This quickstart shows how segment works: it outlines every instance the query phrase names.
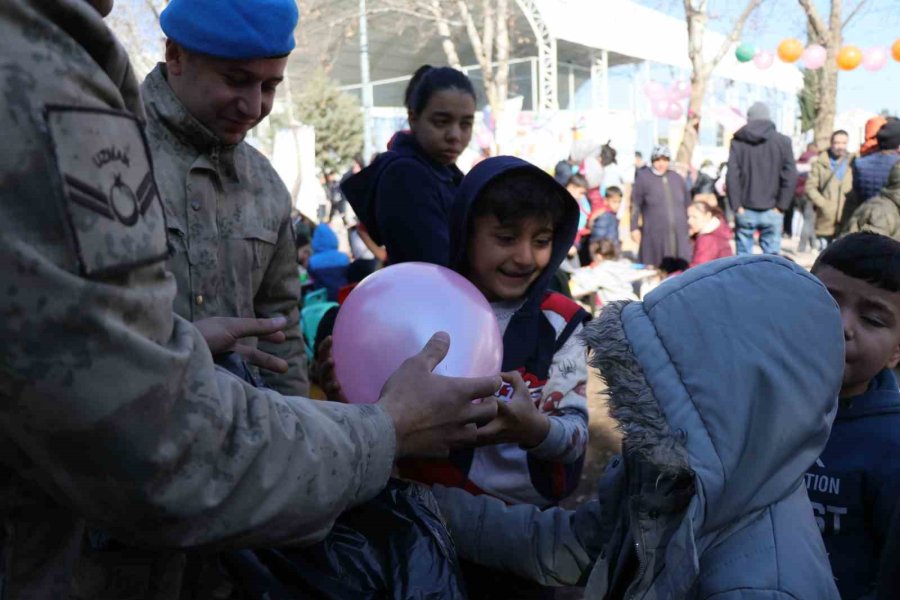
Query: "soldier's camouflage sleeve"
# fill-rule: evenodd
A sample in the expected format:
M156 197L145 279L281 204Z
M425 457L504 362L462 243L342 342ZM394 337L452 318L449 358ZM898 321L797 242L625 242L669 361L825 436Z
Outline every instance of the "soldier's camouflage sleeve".
M288 372L283 374L260 370L261 375L266 385L283 394L307 396L309 391L307 360L299 324L299 303L300 289L292 224L289 216L282 222L279 232L275 254L270 262L254 301L254 309L258 317L286 316L291 325L285 332L286 340L280 344L268 343L261 340L258 345L261 350L279 357L287 361L289 366ZM285 192L285 202L289 206L289 198Z
M0 6L0 126L5 142L0 148L0 433L5 448L3 462L88 519L134 544L251 546L313 540L325 535L337 513L374 495L388 479L397 442L391 421L382 408L309 401L255 389L215 367L203 338L190 323L172 314L175 281L163 266L167 251L164 215L154 183L142 130L133 113L140 111L136 85L125 54L88 3L81 0L5 0Z

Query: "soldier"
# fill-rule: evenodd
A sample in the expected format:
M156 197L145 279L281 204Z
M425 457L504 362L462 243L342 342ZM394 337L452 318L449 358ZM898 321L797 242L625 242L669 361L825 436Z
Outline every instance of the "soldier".
M356 406L312 401L252 387L214 366L208 345L196 327L172 312L176 281L164 266L168 253L164 215L145 142L138 88L125 53L100 17L112 7L110 0L4 0L0 5L0 128L6 142L0 150L0 264L3 270L0 291L0 581L3 599L68 599L87 520L157 559L138 577L136 568L109 576L105 589L92 598L177 598L184 559L178 547L238 547L308 542L325 536L337 514L379 492L398 456L445 454L452 443L475 442L474 422L495 416L495 402L471 403L499 387L499 377L468 380L438 377L430 372L446 353L448 338L440 334L393 375L376 406ZM286 327L281 317L252 322L243 332L262 336Z
M258 352L254 338L238 348L270 387L287 395L308 395L307 364L298 322L300 288L290 212L292 203L289 192L267 159L243 140L246 134L270 113L278 84L283 80L288 55L293 49L298 14L295 0L173 0L161 14L160 23L167 38L165 60L150 73L140 87L148 118L147 135L173 253L167 261L178 287L174 307L176 313L192 322L211 317L287 317L289 324L280 345L261 341Z

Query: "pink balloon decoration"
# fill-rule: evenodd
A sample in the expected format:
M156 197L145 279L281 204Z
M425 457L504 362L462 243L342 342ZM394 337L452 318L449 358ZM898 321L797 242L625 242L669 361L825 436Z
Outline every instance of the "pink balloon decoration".
M825 48L818 44L812 44L805 49L801 58L802 61L806 69L819 69L825 64L827 57L827 53Z
M351 292L339 311L333 332L333 353L336 376L348 401L355 404L370 404L378 401L382 388L392 373L408 358L418 353L435 332L444 331L450 334L451 342L448 355L433 372L446 376L475 377L496 375L500 372L503 352L502 338L492 309L480 291L465 278L446 268L426 263L404 263L385 268L368 277Z
M683 115L683 108L679 103L675 102L671 102L668 107L666 116L672 120L676 120L680 119Z
M692 88L690 82L683 80L679 80L673 84L674 95L676 100L682 100L690 97L692 92Z
M650 101L655 101L667 98L668 91L662 83L655 81L649 81L644 87L645 94Z
M771 67L774 61L774 57L773 53L767 50L763 50L758 53L754 58L754 63L758 68L763 70L767 69Z
M881 47L872 47L864 51L863 65L865 69L872 72L877 71L885 67L888 61L888 55L886 50Z
M668 114L669 108L671 101L666 98L662 98L657 100L652 103L652 114L658 118L668 118Z

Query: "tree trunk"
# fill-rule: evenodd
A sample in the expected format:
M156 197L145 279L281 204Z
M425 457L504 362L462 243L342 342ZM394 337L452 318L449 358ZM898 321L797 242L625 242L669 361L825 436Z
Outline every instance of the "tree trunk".
M830 44L826 47L827 55L826 63L822 68L818 78L818 84L816 108L816 115L814 125L814 131L815 143L819 149L827 148L830 144L830 138L833 131L836 114L836 104L838 80L838 69L835 59L839 44Z
M462 66L453 40L448 22L441 7L440 0L431 0L430 7L436 22L438 33L442 41L442 47L446 56L449 65L456 69L461 69Z
M709 71L696 69L692 71L691 82L692 87L688 107L688 115L698 115L697 119L687 118L685 124L681 143L676 155L676 162L681 163L690 168L692 159L698 140L699 119L710 75Z

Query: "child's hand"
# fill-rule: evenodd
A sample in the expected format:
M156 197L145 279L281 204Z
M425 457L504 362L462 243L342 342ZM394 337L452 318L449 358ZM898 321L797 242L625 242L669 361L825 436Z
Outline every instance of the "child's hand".
M320 344L316 354L316 360L315 371L317 372L320 386L325 394L327 399L333 401L347 403L335 374L334 366L334 362L331 350L332 344L332 336L327 336Z
M539 411L530 395L529 388L518 372L501 373L503 381L513 386L514 396L508 401L498 401L497 417L489 423L477 430L477 445L487 445L503 443L517 443L526 448L533 448L543 442L549 432L550 424L548 417Z

